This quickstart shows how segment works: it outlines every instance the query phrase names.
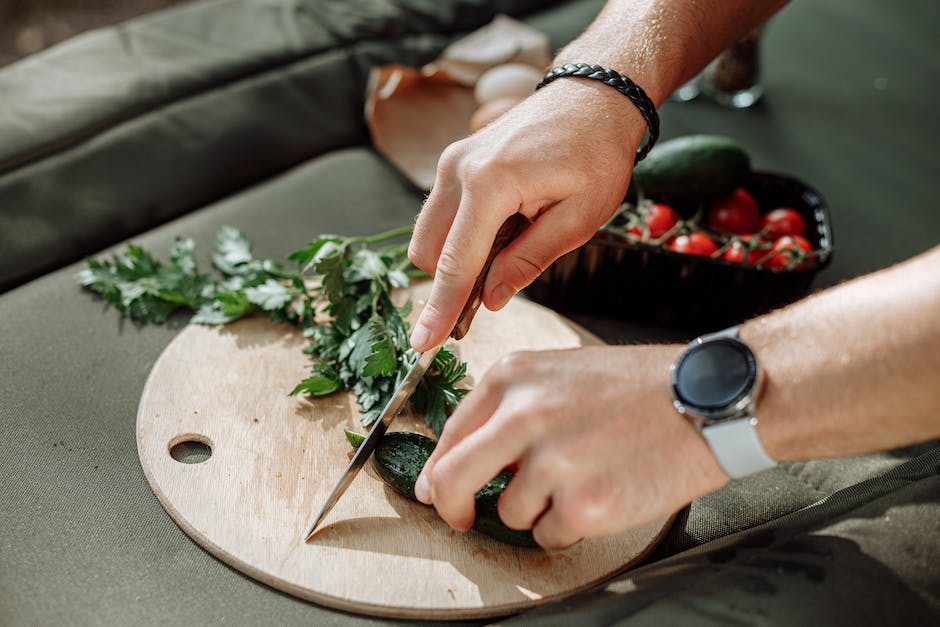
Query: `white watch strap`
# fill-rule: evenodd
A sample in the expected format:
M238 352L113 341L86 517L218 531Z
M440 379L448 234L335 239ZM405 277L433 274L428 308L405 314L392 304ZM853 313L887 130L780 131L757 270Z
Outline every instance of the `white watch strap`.
M745 417L702 428L702 433L718 462L731 478L738 478L773 467L776 463L766 452L761 443L756 430L757 418Z

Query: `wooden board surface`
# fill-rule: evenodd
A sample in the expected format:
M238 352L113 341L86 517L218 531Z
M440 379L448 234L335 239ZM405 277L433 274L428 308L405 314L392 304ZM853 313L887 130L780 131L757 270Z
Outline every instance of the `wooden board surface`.
M527 608L591 586L630 566L649 551L668 528L668 518L617 537L585 541L563 552L511 547L474 532L464 534L453 531L430 508L403 498L382 483L369 463L358 476L315 538L305 544L302 536L348 462L350 449L343 435L343 428L361 429L353 396L340 393L312 401L286 395L309 369L309 359L301 351L306 342L291 328L255 317L222 327L187 326L168 346L151 371L140 402L137 421L138 448L143 469L158 499L177 524L199 544L235 568L273 587L322 604L350 611L391 617L455 619L499 615ZM468 336L459 343L460 356L467 361L471 380L478 381L488 367L503 355L516 350L572 347L599 341L545 308L516 298L499 314L481 310ZM181 441L200 441L211 446L211 458L201 463L181 463L168 451ZM391 430L423 430L418 418L402 414ZM416 288L416 309L420 309L425 288Z

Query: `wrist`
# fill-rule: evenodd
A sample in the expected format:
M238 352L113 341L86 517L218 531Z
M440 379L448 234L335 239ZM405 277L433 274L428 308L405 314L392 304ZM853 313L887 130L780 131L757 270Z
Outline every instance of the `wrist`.
M741 338L738 326L704 335L690 342L670 368L670 385L675 409L693 424L707 443L715 459L729 477L739 478L776 466L776 460L768 455L758 432L757 408L765 378L757 358L751 347Z
M813 449L829 438L818 430L825 427L818 414L826 409L821 406L806 405L807 378L812 378L812 364L792 362L789 348L798 344L797 338L792 337L789 329L767 328L768 319L764 316L741 326L741 334L761 360L765 374L765 381L757 413L759 420L757 429L762 442L769 455L779 461L791 461L828 456L825 451ZM816 428L816 433L807 432L807 428Z
M627 61L622 55L614 54L599 50L592 46L579 46L576 41L560 51L553 61L552 67L557 67L573 63L590 63L608 67L628 77L643 89L657 108L665 101L674 90L670 83L669 72L652 70L647 63Z
M634 104L615 89L598 81L580 78L562 78L554 81L539 89L530 98L534 100L542 100L546 109L554 119L568 118L583 128L585 133L593 133L599 140L617 145L622 152L623 159L629 164L627 171L632 169L634 157L647 129L647 122Z
M698 428L686 417L679 415L673 410L672 415L683 423L682 432L682 437L677 444L682 453L681 458L687 461L687 467L683 470L692 476L700 478L700 484L696 491L699 496L712 492L729 482L731 478L718 461L708 443Z
M586 63L573 63L555 67L546 74L536 88L538 90L559 79L567 78L598 81L616 91L628 99L642 116L647 126L648 132L648 138L641 148L637 151L634 163L641 161L649 152L656 142L659 136L660 121L655 106L643 89L626 76L610 68L596 64Z
M686 344L668 344L650 348L657 354L656 366L649 369L656 375L656 404L658 408L653 413L657 422L661 421L672 425L670 443L675 453L672 458L681 462L675 472L682 474L688 481L687 493L690 499L705 495L725 485L730 479L716 458L694 421L676 411L672 403L669 376L670 367L680 358L687 348Z
M552 68L571 63L592 63L610 68L628 77L645 91L656 107L665 102L679 82L684 55L683 44L664 30L668 26L662 22L662 15L653 15L643 2L626 1L618 4L612 1L607 3L596 20L583 34L568 44L556 54ZM681 20L669 20L675 23Z

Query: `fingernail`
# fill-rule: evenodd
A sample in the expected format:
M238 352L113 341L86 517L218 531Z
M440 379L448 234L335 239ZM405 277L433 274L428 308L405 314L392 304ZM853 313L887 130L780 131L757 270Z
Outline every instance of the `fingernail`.
M430 331L426 326L419 321L416 325L412 332L410 340L413 348L418 351L422 351L426 349L426 346L430 337Z
M502 308L511 298L514 295L515 291L510 285L504 283L495 287L492 292L492 299L496 308Z
M419 501L426 504L430 504L431 500L429 481L423 471L419 476L414 488L415 496Z

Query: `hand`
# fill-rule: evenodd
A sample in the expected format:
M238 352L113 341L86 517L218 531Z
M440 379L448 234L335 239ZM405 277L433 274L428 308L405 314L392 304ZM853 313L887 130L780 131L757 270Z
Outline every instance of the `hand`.
M418 218L408 255L415 265L435 276L432 291L410 338L415 349L421 352L443 341L451 331L483 265L500 225L512 214L520 211L534 223L495 258L483 289L483 303L492 310L500 309L515 292L529 284L555 259L586 242L615 211L626 194L637 146L645 129L645 122L629 101L610 87L587 80L563 79L550 84L477 133L448 147L439 161L434 187Z
M499 501L499 515L507 527L533 530L536 541L545 548L562 548L588 537L616 534L672 514L692 500L722 486L728 479L693 425L674 410L668 387L668 368L683 346L666 346L597 347L560 351L516 353L496 364L449 418L438 444L419 477L415 492L420 501L434 504L441 517L457 530L468 530L474 522L474 493L508 464L518 462L518 471Z

